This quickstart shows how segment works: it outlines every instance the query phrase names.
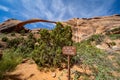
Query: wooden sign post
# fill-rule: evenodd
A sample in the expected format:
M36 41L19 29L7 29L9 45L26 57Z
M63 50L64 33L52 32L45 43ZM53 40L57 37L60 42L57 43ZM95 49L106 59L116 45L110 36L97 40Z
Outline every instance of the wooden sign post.
M76 47L72 46L64 46L62 49L62 51L64 55L68 55L68 80L70 80L70 56L75 56L76 54Z

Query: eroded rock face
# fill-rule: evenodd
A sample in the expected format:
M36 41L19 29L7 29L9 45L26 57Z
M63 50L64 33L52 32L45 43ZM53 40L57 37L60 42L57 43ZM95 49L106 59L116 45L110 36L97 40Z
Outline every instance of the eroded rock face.
M108 31L113 28L118 27L120 26L120 15L114 15L112 16L97 17L91 18L84 18L80 19L78 18L74 18L70 20L63 22L61 23L64 25L70 25L72 27L73 37L72 36L73 41L78 42L79 42L86 39L90 36L94 34L102 34ZM117 32L113 32L116 33L120 33L119 29Z
M22 21L14 19L8 19L8 20L0 24L0 32L9 32L16 31L17 32L23 30L27 30L22 26L17 26L18 24L22 22Z

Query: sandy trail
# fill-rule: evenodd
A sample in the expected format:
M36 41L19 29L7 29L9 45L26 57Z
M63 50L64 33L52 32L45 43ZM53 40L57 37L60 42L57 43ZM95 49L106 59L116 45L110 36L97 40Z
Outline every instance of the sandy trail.
M42 71L41 72L38 68L38 67L33 61L29 60L25 62L18 65L14 71L9 73L10 76L13 76L8 78L10 79L8 80L67 80L67 69L64 69L60 71L57 69L53 72L51 71L46 71L48 72ZM82 73L85 72L88 74L91 74L91 71L89 69L84 71L84 70L76 66L74 66L71 68L71 72L75 71L76 70ZM70 80L73 80L74 74L72 74L71 77L72 79ZM83 80L81 76L79 80ZM56 77L53 77L54 76Z

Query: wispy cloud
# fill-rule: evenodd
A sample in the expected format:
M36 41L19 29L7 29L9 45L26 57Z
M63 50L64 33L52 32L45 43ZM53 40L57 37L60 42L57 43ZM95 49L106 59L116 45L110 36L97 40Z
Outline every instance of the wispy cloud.
M9 10L9 8L5 6L1 5L0 6L0 10L2 10L8 12Z
M104 0L92 0L94 1L87 0L85 1L81 0L78 2L78 5L76 5L77 3L71 3L71 5L69 7L69 11L71 15L75 17L75 16L80 17L92 17L97 16L106 15L110 14L110 10L115 1L116 0L108 0L110 1Z
M17 15L20 14L27 19L34 18L40 18L49 20L60 21L64 19L63 17L65 16L65 11L66 13L67 9L63 3L63 1L61 0L55 1L57 0L50 0L52 1L46 4L43 0L36 0L35 2L28 0L21 0L22 5L23 9L18 13L17 14ZM54 27L50 25L52 24L41 23L41 25L46 26L48 26ZM51 27L47 27L49 28Z

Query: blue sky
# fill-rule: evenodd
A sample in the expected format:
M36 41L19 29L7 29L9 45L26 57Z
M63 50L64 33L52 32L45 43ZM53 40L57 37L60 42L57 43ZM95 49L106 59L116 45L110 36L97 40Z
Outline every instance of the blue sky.
M0 0L0 22L2 22L10 18L13 18L21 20L26 20L34 18L47 19L47 20L60 21L64 21L68 20L72 18L86 18L98 16L104 16L116 14L120 14L120 0ZM37 23L33 24L27 25L26 24L27 28L33 29L36 28L48 28L50 29L54 27L55 26L51 24L41 23Z

